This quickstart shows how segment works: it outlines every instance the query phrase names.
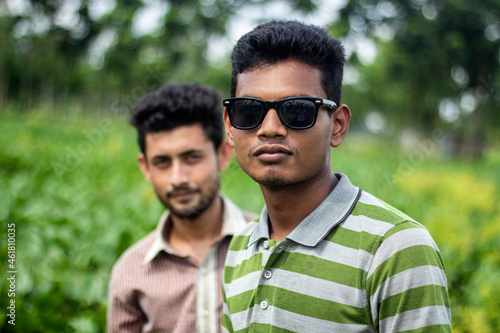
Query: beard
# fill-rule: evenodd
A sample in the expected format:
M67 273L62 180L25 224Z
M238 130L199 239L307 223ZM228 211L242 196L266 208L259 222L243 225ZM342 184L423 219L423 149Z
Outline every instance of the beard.
M204 191L200 188L192 188L188 186L175 187L172 191L168 192L162 200L161 200L165 206L170 212L170 214L185 220L190 220L199 217L214 201L218 197L218 193L220 185L220 179L216 178L213 183L205 188ZM193 199L186 203L174 203L171 199L174 193L179 191L185 191L196 194Z
M302 180L300 179L287 179L281 175L275 172L271 172L273 171L267 173L264 177L257 177L251 174L248 175L256 182L260 185L268 187L285 187L291 185L297 184Z

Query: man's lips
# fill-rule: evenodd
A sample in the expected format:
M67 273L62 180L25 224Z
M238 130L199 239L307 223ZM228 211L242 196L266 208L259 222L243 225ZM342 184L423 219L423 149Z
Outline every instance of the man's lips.
M276 162L285 158L292 155L292 151L284 146L278 145L262 145L256 149L253 153L254 156L263 161L268 162Z

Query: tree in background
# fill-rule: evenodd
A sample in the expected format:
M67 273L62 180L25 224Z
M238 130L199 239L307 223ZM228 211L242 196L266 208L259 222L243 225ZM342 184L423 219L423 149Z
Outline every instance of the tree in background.
M193 0L128 0L124 1L106 0L7 0L0 5L0 106L9 104L16 109L44 108L49 109L104 110L108 112L121 112L139 99L147 92L153 90L166 83L178 81L194 81L209 83L224 91L229 84L230 70L227 60L222 67L210 63L207 58L207 48L211 39L225 35L228 22L242 5L248 6L265 4L268 0L215 0L211 1ZM291 2L292 7L302 12L316 8L311 0L296 0Z
M350 61L354 68L359 68L359 79L346 91L355 97L351 103L357 111L363 112L374 120L386 120L398 128L411 128L420 132L424 138L430 138L436 129L449 134L448 149L451 154L469 158L481 156L487 140L493 137L500 120L498 109L500 94L498 83L499 76L500 26L500 0L474 2L463 0L389 0L385 1L363 0L349 0L340 12L340 21L332 24L330 28L334 33L342 36L353 45L357 45L358 49L353 51ZM362 52L374 43L377 53L374 61L363 65Z

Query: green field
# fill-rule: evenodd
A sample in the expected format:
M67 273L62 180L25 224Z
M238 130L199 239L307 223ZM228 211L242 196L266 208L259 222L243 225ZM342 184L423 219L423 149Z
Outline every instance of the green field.
M2 332L104 332L108 279L112 265L125 249L155 227L162 208L149 184L145 181L136 164L137 146L134 132L123 117L100 116L74 117L36 112L21 115L3 110L0 114L0 172L1 270L0 328ZM351 133L340 148L333 150L333 171L347 173L352 182L405 212L428 228L443 254L447 268L454 332L496 332L500 326L500 190L500 151L493 149L486 151L484 160L469 162L438 157L443 137L425 140L411 151L401 152L394 144L361 137ZM244 209L259 212L263 202L259 187L243 173L234 162L222 176L222 190ZM5 310L10 303L8 273L7 226L15 224L16 271L15 298L15 326L9 325Z

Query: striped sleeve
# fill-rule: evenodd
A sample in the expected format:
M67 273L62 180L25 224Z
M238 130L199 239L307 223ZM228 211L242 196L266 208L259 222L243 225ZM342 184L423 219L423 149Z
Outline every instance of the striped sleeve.
M406 221L397 224L382 237L374 255L367 274L366 287L374 325L378 332L394 332L420 330L425 328L425 332L449 332L451 319L447 294L447 284L442 257L436 245L425 228L413 221Z

